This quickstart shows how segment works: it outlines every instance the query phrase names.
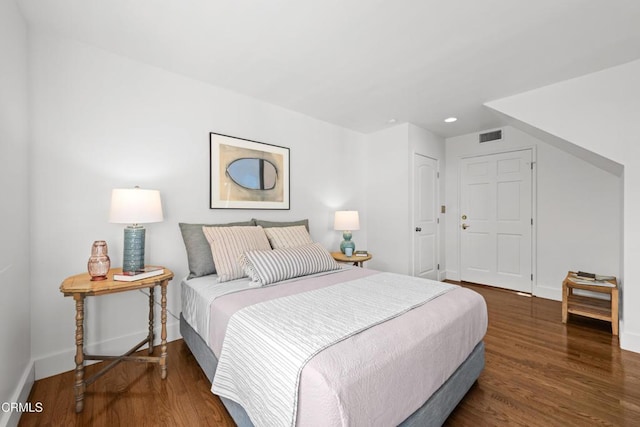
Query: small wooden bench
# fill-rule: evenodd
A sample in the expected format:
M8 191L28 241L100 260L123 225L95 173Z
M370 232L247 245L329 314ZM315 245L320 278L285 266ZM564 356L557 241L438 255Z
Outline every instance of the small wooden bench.
M595 282L591 284L582 281L577 277L575 272L569 271L563 282L562 291L562 322L566 324L569 313L610 322L613 335L618 335L619 317L618 307L619 301L617 280L615 278L606 281L609 285L602 283ZM587 296L574 294L575 289L611 295L609 300Z

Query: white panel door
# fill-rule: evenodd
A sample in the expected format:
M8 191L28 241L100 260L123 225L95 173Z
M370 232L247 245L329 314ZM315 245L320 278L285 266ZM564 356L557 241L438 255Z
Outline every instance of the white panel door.
M438 164L437 160L417 154L414 154L414 235L413 244L414 248L413 275L438 281L439 244L438 225L439 221L438 216Z
M461 159L461 201L460 206L461 280L531 293L532 286L532 150L519 151Z

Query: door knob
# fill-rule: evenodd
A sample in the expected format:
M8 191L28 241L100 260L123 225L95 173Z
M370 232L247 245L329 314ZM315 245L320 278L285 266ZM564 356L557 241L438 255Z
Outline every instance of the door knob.
M462 229L465 230L470 227L470 226L465 223L462 224Z
M421 232L422 230L422 228L420 227L416 227L415 230L417 232Z

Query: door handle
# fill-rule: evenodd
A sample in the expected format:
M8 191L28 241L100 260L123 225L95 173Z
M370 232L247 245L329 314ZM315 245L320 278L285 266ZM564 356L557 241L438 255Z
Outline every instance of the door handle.
M416 227L415 230L417 232L421 232L422 230L422 228L420 227Z
M462 224L462 229L465 230L471 226L469 225L468 225L465 223Z

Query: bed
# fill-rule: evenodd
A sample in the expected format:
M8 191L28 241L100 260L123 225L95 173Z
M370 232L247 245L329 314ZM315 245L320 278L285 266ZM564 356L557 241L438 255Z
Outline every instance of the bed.
M462 287L354 267L336 266L297 273L269 279L266 284L256 283L256 272L247 267L246 255L265 257L288 256L289 261L303 249L324 260L321 247L305 242L294 249L280 248L242 251L243 270L249 277L228 277L220 283L221 271L183 279L181 284L182 308L180 327L182 336L209 380L213 383L213 391L221 390L220 398L238 426L269 425L375 425L432 426L441 425L480 375L484 365L484 336L487 325L486 305L480 295ZM277 400L281 383L270 384L279 374L256 375L256 372L276 372L289 362L272 355L273 349L263 350L253 330L239 329L246 313L262 311L268 314L256 320L255 330L271 328L271 322L282 322L274 336L279 338L292 320L285 317L297 310L304 314L302 322L321 329L335 317L338 325L363 323L323 343L311 342L318 348L300 356L304 362L297 368L293 416L282 422L256 414L265 406L274 406L272 398ZM361 299L364 307L346 315L349 321L339 320L339 314L328 316L315 307L342 305L350 311ZM405 306L405 296L396 291L399 285L403 289L433 288L429 297L417 296ZM326 331L301 333L294 331L289 345L304 347L310 336L324 336ZM224 388L227 373L245 369L245 364L253 366L244 377L229 376L232 386L241 391L241 398ZM231 353L234 346L245 346L245 356ZM400 308L385 314L376 313L393 306L390 296ZM270 313L286 301L287 305L277 314ZM376 298L382 298L383 304L371 305ZM309 308L303 302L311 296ZM209 243L221 240L218 234ZM373 310L372 319L364 320ZM379 286L381 290L380 296L375 296ZM212 243L211 253L217 252Z

